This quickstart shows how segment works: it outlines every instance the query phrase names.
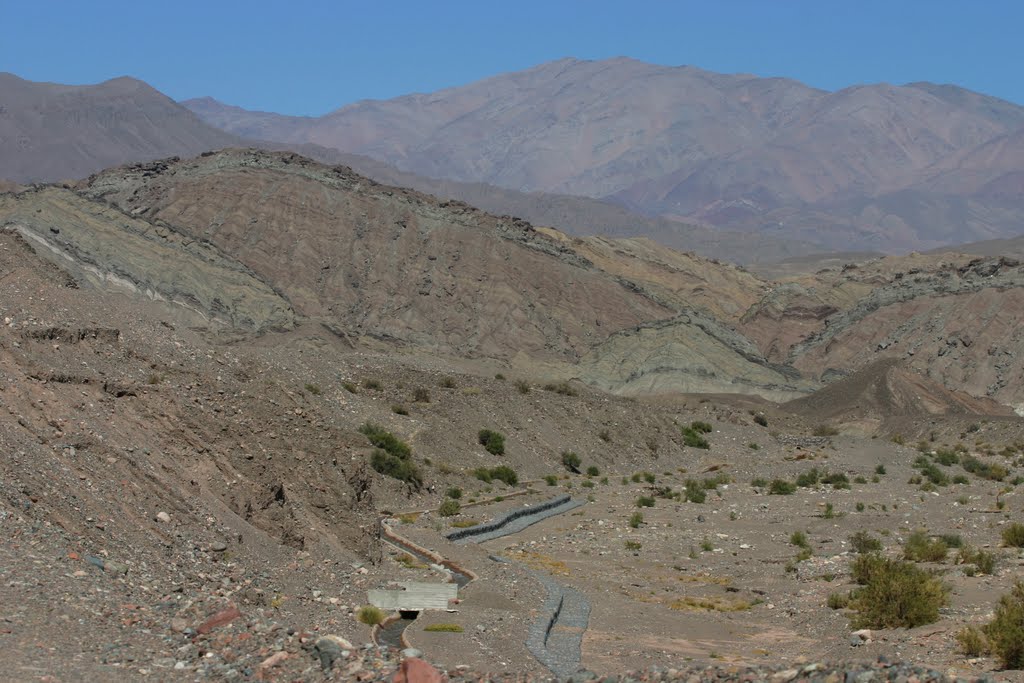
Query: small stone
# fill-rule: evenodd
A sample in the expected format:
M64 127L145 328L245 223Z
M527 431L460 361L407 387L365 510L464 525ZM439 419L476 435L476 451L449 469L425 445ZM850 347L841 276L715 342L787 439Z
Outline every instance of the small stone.
M288 652L280 651L268 657L260 663L259 668L262 671L278 665L284 661L290 656Z
M156 514L156 520L163 523L170 523L171 519L169 514L163 511L161 511Z
M351 643L342 637L335 635L327 635L319 638L315 643L313 647L320 661L323 671L330 671L335 661L336 660L347 657L347 652L351 651L353 647Z
M421 658L423 654L419 649L413 648L406 648L401 651L402 658Z
M848 642L851 647L858 647L864 644L864 642L859 636L855 635L851 635Z
M228 547L227 544L221 541L214 541L210 546L211 551L216 552L222 552L226 551Z
M183 633L188 626L187 621L182 618L176 617L171 619L170 625L172 630L177 633Z
M242 616L238 608L233 605L221 611L212 616L195 629L198 634L204 634L209 632L218 627L223 626Z

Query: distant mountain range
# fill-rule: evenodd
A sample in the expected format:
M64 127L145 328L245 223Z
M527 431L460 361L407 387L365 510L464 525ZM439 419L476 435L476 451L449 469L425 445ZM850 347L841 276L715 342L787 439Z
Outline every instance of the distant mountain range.
M717 74L690 67L663 67L622 58L593 62L568 59L442 91L353 104L317 118L245 111L206 97L178 104L140 81L123 77L94 86L68 86L31 82L0 73L0 178L21 183L79 178L117 164L245 146L292 150L326 163L346 165L377 180L467 202L497 214L511 214L576 235L647 236L667 246L743 263L765 262L834 251L891 252L934 249L952 244L1016 237L1024 225L1024 107L953 86L918 83L902 86L866 85L829 93L786 79Z
M830 249L908 250L1015 235L1024 223L1024 132L1024 107L947 84L864 85L829 93L786 79L712 73L692 67L666 67L622 58L599 61L562 60L439 92L352 104L315 119L248 111L203 98L183 103L213 126L246 137L318 145L366 155L415 174L464 182L480 182L520 191L579 195L611 200L641 213L823 245Z

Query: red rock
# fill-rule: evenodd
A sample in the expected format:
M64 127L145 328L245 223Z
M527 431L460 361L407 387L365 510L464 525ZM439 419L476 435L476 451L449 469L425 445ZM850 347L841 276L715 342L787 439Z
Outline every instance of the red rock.
M289 657L289 653L282 651L274 654L262 661L258 667L261 673L266 670L280 664Z
M80 560L80 555L76 552L72 551L67 554L68 559L73 560Z
M392 679L392 683L442 683L443 679L439 671L423 660L416 658L408 658L403 661L399 670Z
M215 614L196 628L197 633L202 634L208 633L214 629L225 625L242 616L238 608L233 605Z

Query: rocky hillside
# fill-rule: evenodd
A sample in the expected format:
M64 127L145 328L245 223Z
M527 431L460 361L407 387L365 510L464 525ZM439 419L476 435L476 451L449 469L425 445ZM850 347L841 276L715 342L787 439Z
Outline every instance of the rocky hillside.
M481 182L512 189L608 198L637 211L843 249L909 250L1016 234L1024 209L1024 199L1012 174L1021 161L1018 139L1024 120L1023 107L960 88L927 83L860 85L829 93L786 79L720 74L688 66L669 67L618 58L598 61L566 59L433 93L351 104L318 118L289 117L232 108L207 98L184 102L208 123L226 131L290 143L309 143L370 156L416 174L465 182Z
M143 82L125 77L90 86L74 86L26 81L10 73L0 74L0 178L24 183L76 179L101 169L132 161L150 160L175 155L188 156L238 143L237 137L204 124L198 117Z

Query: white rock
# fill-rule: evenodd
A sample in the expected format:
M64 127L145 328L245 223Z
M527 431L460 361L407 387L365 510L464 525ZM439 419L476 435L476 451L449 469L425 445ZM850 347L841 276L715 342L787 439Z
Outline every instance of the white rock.
M163 523L168 523L172 520L169 514L163 511L161 511L156 514L156 520Z

